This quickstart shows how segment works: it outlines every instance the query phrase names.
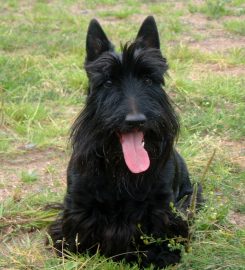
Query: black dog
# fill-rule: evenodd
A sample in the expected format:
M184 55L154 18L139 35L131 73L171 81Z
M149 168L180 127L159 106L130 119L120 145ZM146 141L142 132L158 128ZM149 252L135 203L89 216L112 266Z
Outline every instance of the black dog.
M185 163L173 146L179 130L179 124L178 119L167 95L162 88L164 84L163 76L168 68L166 60L160 52L159 36L154 18L150 16L143 23L134 42L123 47L121 54L116 53L113 46L96 20L91 21L88 30L86 44L87 55L85 67L89 80L88 96L85 107L74 123L71 134L73 150L68 169L67 192L64 203L64 209L60 217L50 228L50 233L54 246L58 251L67 250L80 253L85 252L94 253L98 250L105 256L128 261L136 261L143 267L152 263L157 268L176 263L180 260L180 250L171 248L168 240L172 238L185 238L189 235L187 222L174 212L170 205L177 206L179 201L186 195L190 198L193 190Z

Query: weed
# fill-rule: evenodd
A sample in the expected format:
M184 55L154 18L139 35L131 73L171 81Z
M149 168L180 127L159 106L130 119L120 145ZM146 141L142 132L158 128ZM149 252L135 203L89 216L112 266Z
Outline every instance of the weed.
M36 172L34 171L22 171L21 176L21 181L25 183L30 183L34 182L38 180L38 176Z
M233 33L241 35L243 35L244 37L245 33L245 21L239 20L229 20L231 21L226 21L224 24L224 28L230 32Z
M233 5L236 6L240 4L238 3L232 3L236 1L226 0L205 0L204 4L198 5L190 3L189 2L188 9L190 13L196 13L198 12L203 13L208 17L212 19L217 19L223 16L230 15L234 15L239 16L243 14L244 14L245 10L244 8L234 8Z
M216 19L220 17L225 15L229 15L229 11L227 10L225 6L229 1L230 0L206 0L206 4L203 8L203 12L207 14L207 16L211 17L212 18L216 18Z

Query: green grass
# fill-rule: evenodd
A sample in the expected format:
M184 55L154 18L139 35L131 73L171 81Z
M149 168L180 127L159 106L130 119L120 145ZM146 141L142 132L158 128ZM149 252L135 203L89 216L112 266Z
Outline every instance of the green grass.
M99 16L104 17L114 17L118 19L124 19L130 16L131 15L139 13L139 10L135 8L125 8L123 9L115 10L113 10L109 11L111 10L103 11L99 12Z
M30 183L34 182L38 180L38 176L36 172L34 171L22 171L21 174L21 181L25 183Z
M199 7L195 5L189 5L189 10L191 13L200 12L204 13L205 14L209 17L217 19L218 18L225 15L230 15L231 13L226 7L227 0L206 0L204 5L203 3L203 5Z
M124 262L116 263L97 254L91 257L87 255L78 256L70 254L69 259L58 258L49 250L45 248L46 228L57 215L58 210L44 207L50 203L62 202L65 189L65 174L61 174L65 161L69 156L69 149L66 153L69 129L76 115L82 108L86 98L87 78L83 66L85 55L85 38L89 20L94 17L98 18L118 49L121 41L133 40L142 20L149 14L155 15L159 30L163 52L167 57L170 67L170 76L166 78L166 90L171 96L181 117L182 129L177 147L187 162L193 181L200 181L209 160L215 150L215 156L203 180L204 194L206 201L206 207L196 215L196 222L192 225L193 237L188 252L183 251L183 259L179 265L166 268L172 270L228 269L235 270L243 269L244 247L243 243L245 239L242 223L235 225L231 216L232 212L242 218L244 214L244 173L238 162L242 154L242 145L245 134L244 82L245 49L241 46L226 50L209 51L200 49L194 49L192 45L207 37L194 26L183 22L192 13L203 13L215 23L208 29L209 37L215 36L220 29L218 25L224 25L224 38L238 40L244 33L244 24L240 16L245 12L244 0L209 0L199 4L194 1L179 1L175 3L171 1L117 1L113 0L79 1L74 0L50 1L0 1L1 8L0 41L0 159L1 165L0 192L4 197L0 204L0 269L57 269L73 270L82 268L111 270L138 269L136 265L127 266ZM237 18L224 20L225 15L237 16ZM223 73L216 72L217 67L222 67ZM229 71L234 69L239 70L237 75ZM192 81L193 72L196 76Z
M233 33L238 34L244 36L245 34L245 21L239 20L229 20L231 21L226 21L224 24L224 28L230 32Z
M205 0L204 3L198 5L194 3L194 4L190 1L189 5L188 6L189 12L194 13L195 13L199 12L204 14L209 18L213 19L217 19L224 16L231 15L239 16L245 13L245 9L244 4L242 7L243 1L223 0Z

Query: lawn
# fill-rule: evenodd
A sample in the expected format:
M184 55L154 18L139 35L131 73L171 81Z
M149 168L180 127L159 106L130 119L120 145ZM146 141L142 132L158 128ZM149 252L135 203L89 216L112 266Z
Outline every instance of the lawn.
M166 78L166 90L176 104L176 108L181 118L181 132L177 145L190 170L192 181L202 181L206 206L197 214L195 223L191 227L193 238L179 265L166 268L170 270L218 270L243 270L245 263L245 201L244 197L245 137L245 0L167 1L65 0L6 0L0 0L0 179L0 269L90 269L116 270L139 269L136 265L129 266L123 263L115 263L98 255L92 257L71 255L69 259L57 258L52 251L45 248L46 228L55 218L58 211L47 209L46 204L62 202L66 187L66 179L65 172L70 153L69 139L69 129L76 116L83 106L86 95L87 80L83 65L85 53L85 37L89 21L96 16L119 51L121 42L133 40L141 23L147 15L154 15L157 22L160 35L162 52L167 58L170 66L169 74Z

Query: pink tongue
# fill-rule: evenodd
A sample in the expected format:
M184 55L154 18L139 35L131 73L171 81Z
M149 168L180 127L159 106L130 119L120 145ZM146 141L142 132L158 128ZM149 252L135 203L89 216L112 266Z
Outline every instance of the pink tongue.
M144 148L142 144L143 138L143 132L136 131L132 131L134 132L121 134L121 141L124 157L124 159L129 169L132 173L138 173L146 171L149 167L150 163L149 157L147 152Z

